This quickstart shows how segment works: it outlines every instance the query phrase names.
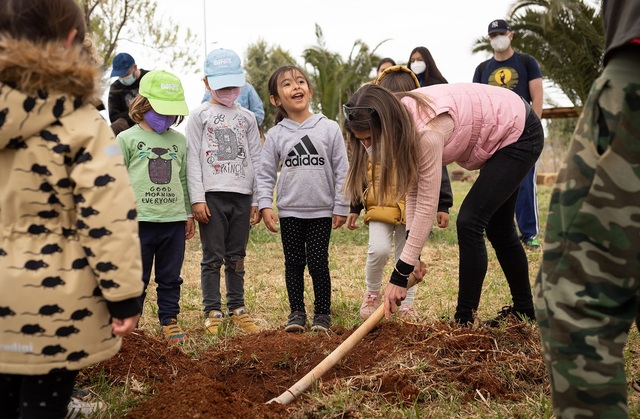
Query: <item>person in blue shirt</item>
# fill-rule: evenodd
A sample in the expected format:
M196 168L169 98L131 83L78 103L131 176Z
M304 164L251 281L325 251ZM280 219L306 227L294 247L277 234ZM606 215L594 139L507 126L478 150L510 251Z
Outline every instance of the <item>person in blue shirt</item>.
M506 20L498 19L492 21L488 27L488 33L494 53L493 57L483 62L477 66L473 77L473 82L499 86L509 89L520 95L529 104L538 117L542 117L542 108L543 92L542 75L537 61L530 55L516 52L511 45L514 34ZM537 236L539 232L539 225L536 180L536 169L535 164L521 184L516 203L515 215L521 239L525 246L534 249L540 246Z

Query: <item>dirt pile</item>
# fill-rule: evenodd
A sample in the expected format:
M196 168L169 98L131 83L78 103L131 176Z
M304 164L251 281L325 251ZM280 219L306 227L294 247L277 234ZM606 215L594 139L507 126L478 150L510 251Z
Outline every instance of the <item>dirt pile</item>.
M142 332L133 333L124 339L122 349L117 356L86 371L88 375L102 373L109 382L140 388L143 399L126 417L133 418L242 418L279 418L288 416L290 409L300 409L302 403L309 403L309 399L299 398L288 406L265 403L283 392L319 363L352 333L339 326L333 326L330 333L289 334L279 329L221 340L220 349L213 349L194 360L179 349ZM372 331L343 359L322 377L322 391L330 391L332 385L349 379L349 386L383 397L391 403L413 403L416 399L427 400L434 394L455 388L469 401L480 398L488 398L518 401L547 384L547 378L539 347L537 330L528 324L517 323L502 329L452 327L446 322L427 324L406 324L390 321L381 323Z

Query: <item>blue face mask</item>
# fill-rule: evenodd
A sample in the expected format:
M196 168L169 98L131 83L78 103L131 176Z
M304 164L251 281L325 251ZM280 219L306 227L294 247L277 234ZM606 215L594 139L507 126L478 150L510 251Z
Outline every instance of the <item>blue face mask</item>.
M144 114L144 120L154 131L158 133L162 133L167 130L170 126L174 124L177 116L169 115L161 115L157 113L151 109Z

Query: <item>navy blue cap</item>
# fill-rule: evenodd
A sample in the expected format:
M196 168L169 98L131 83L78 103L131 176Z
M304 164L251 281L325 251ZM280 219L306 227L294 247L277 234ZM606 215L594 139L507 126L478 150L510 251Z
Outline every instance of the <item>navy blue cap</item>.
M126 53L120 53L115 56L113 62L112 67L111 77L119 77L125 75L134 64L135 66L135 60L130 54Z
M488 34L496 33L497 32L503 33L511 30L509 25L505 20L501 19L496 19L498 20L494 20L489 24L488 29Z

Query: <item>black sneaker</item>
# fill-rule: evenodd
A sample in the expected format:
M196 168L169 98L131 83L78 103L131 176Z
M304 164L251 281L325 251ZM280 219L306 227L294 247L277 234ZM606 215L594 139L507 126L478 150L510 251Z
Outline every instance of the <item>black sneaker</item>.
M84 401L85 398L89 398L87 397L90 396L90 392L87 390L76 387L73 387L72 393L71 397L76 398Z
M288 322L285 328L285 332L296 333L301 333L305 331L306 321L306 313L300 311L296 311L291 313L288 317Z
M529 313L522 312L514 310L512 306L503 306L501 311L499 311L497 316L492 319L484 321L483 324L490 327L499 327L507 322L507 321L510 316L515 319L519 321L535 321L535 314L533 310Z
M640 380L636 380L632 382L632 387L635 391L640 392Z
M326 314L316 314L315 316L314 314L314 319L313 324L311 328L312 331L328 331L330 327L331 323L330 315Z

